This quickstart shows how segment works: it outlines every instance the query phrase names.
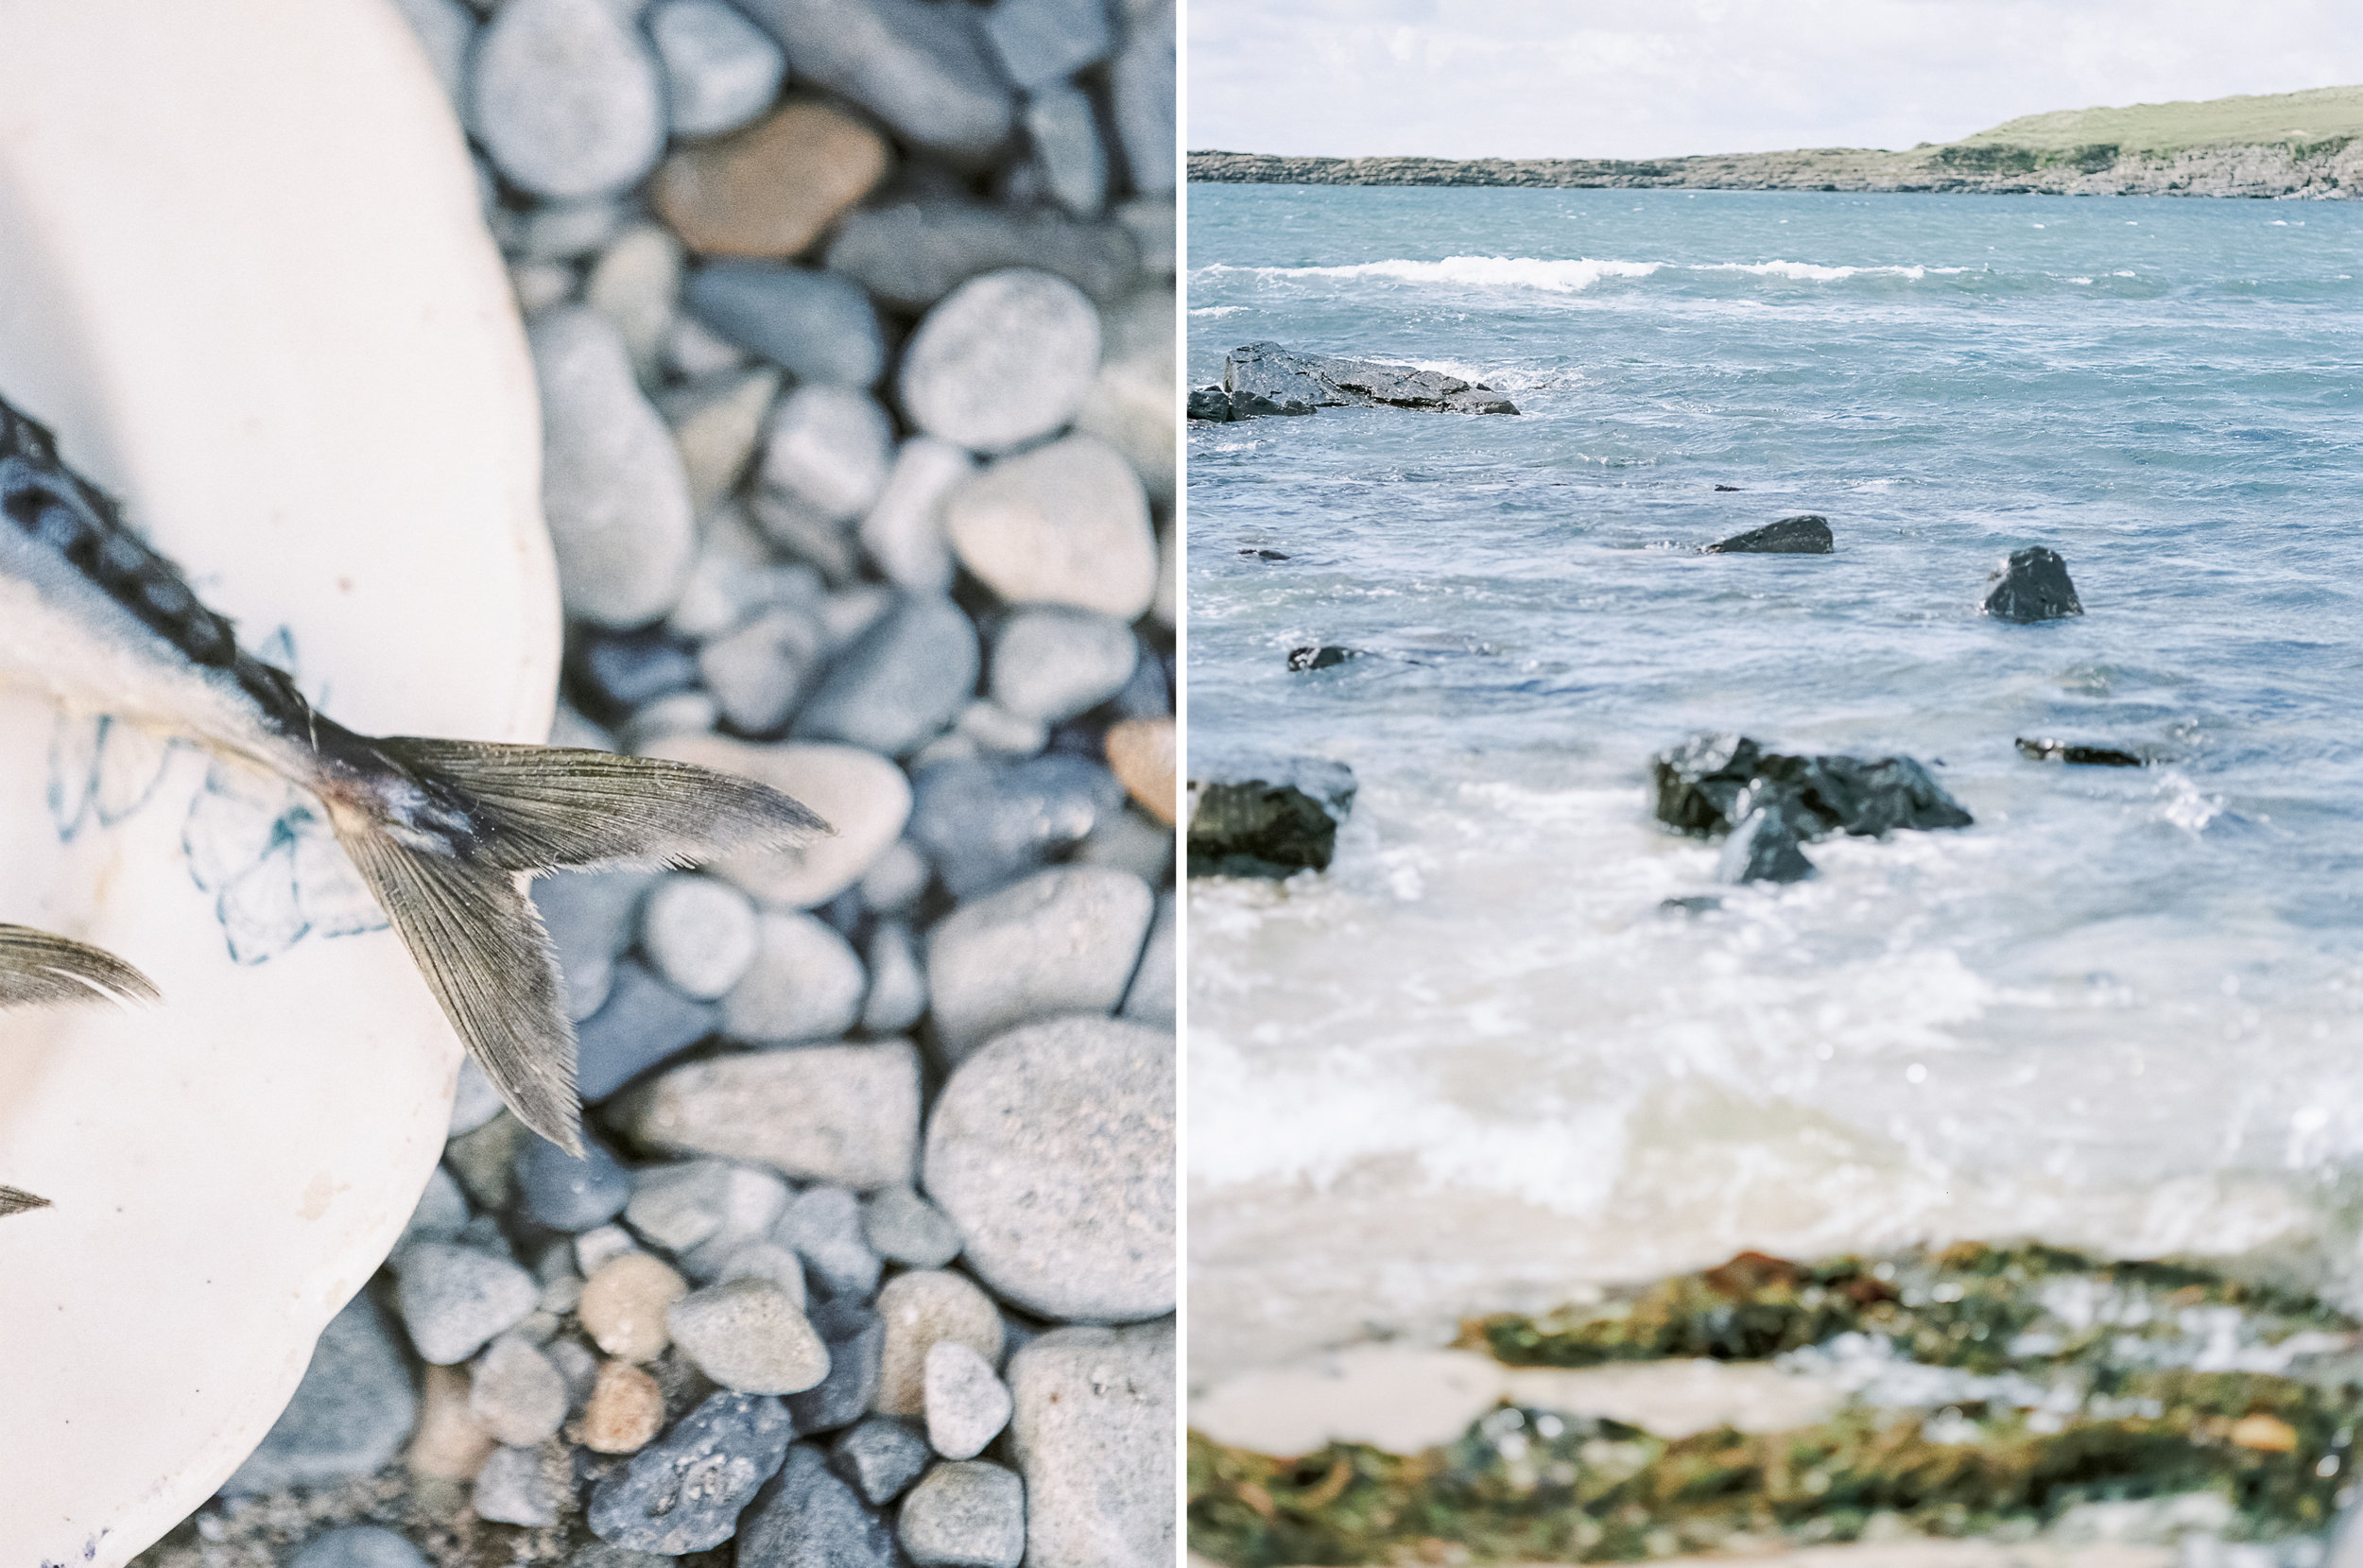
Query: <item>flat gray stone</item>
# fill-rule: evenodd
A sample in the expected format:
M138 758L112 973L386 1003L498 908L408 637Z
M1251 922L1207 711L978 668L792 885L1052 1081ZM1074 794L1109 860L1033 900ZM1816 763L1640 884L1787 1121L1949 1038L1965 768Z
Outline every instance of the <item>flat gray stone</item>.
M594 1533L610 1544L673 1557L709 1549L731 1538L745 1508L784 1462L795 1427L777 1398L723 1392L711 1396L663 1436L598 1483L592 1496L586 1521Z
M878 115L916 147L963 166L980 166L998 151L1010 135L1012 95L989 59L971 11L912 0L747 0L743 9L783 43L796 78L833 90Z
M664 70L672 131L686 138L719 135L748 123L768 107L777 95L787 67L784 53L773 41L723 0L662 0L646 13L645 25Z
M908 1267L925 1270L939 1269L957 1256L961 1244L957 1230L941 1212L907 1187L883 1188L864 1201L863 1230L871 1245L882 1257Z
M1024 124L1033 150L1035 168L1047 194L1065 211L1080 219L1095 216L1105 205L1109 178L1109 161L1091 98L1078 89L1062 85L1046 88L1036 94L1024 111Z
M931 1471L905 1497L899 1513L898 1535L905 1551L920 1568L1018 1568L1026 1549L1026 1503L1024 1485L1017 1473L987 1461L943 1463Z
M621 191L636 183L654 167L666 144L664 93L657 64L620 8L599 0L507 0L484 29L474 53L472 126L496 164L513 183L541 197L562 199Z
M289 1568L426 1568L425 1559L414 1545L391 1530L377 1526L353 1526L326 1532L308 1542L288 1560Z
M1100 325L1096 309L1077 286L1050 273L1028 267L1009 267L973 278L957 287L928 313L906 349L897 383L902 405L924 433L979 452L998 452L1041 439L1065 426L1080 408L1100 362Z
M558 1523L558 1504L543 1471L542 1452L532 1447L505 1447L495 1450L476 1474L470 1503L478 1518L489 1522L530 1526L546 1526Z
M952 492L945 504L946 533L959 560L1006 603L1064 603L1132 622L1148 610L1157 594L1158 547L1141 478L1118 452L1091 435L1071 435L993 464Z
M757 952L751 965L722 1003L722 1027L732 1038L751 1043L767 1044L840 1037L859 1020L868 981L861 961L846 939L832 927L807 913L770 909L759 916Z
M1100 704L1122 691L1136 666L1140 646L1129 625L1110 615L1061 606L1042 606L1020 611L1004 621L993 635L988 689L994 701L1012 713L1056 724Z
M790 496L818 516L833 521L851 520L866 510L884 490L893 458L892 422L875 401L857 388L821 384L799 386L775 406L765 439L761 474L765 484Z
M758 919L753 905L743 892L717 879L679 871L664 877L651 891L641 912L641 946L659 975L682 994L698 1000L716 1000L732 990L754 960L758 940Z
M417 1400L405 1356L375 1302L365 1292L354 1297L324 1328L291 1400L257 1447L221 1487L225 1494L243 1495L334 1484L371 1473L391 1460L409 1439L417 1420ZM362 1561L354 1568L385 1568Z
M1025 1477L1029 1503L1026 1561L1030 1568L1169 1568L1176 1559L1176 1340L1170 1320L1124 1329L1065 1328L1044 1335L1012 1353L1007 1372L1015 1404L1009 1446Z
M618 1091L629 1081L715 1032L719 1025L719 1008L683 996L630 959L618 964L610 994L599 1011L578 1026L578 1087L585 1104L596 1104Z
M1062 867L1042 871L987 897L963 905L932 928L927 938L927 964L936 1025L947 1055L957 1061L984 1042L1022 1023L1066 1013L1113 1013L1132 977L1154 913L1154 896L1139 877L1096 867Z
M1174 192L1178 182L1176 142L1177 70L1177 36L1174 6L1169 0L1137 19L1109 73L1116 130L1132 190L1143 195Z
M982 28L1008 79L1028 94L1100 61L1110 54L1113 42L1105 0L1001 0L982 17Z
M737 1560L749 1568L902 1568L890 1531L844 1481L833 1473L818 1449L801 1444L791 1450L780 1474L768 1485L742 1523L737 1541Z
M892 1500L923 1473L934 1457L925 1439L911 1422L892 1417L873 1416L846 1430L832 1447L829 1463L871 1505L878 1508Z
M928 1008L926 983L908 927L899 922L883 921L872 930L868 950L869 991L862 1008L859 1026L872 1036L898 1034L912 1028Z
M885 488L858 525L861 546L890 583L906 591L943 594L954 582L953 561L943 525L943 505L950 492L975 471L975 459L965 448L921 434L902 442Z
M875 1306L884 1325L880 1370L873 1404L880 1414L915 1417L924 1415L924 1371L928 1354L938 1342L963 1343L990 1365L998 1365L1006 1343L1008 1328L993 1301L967 1274L947 1270L914 1270L894 1276L880 1292Z
M1170 1033L1107 1019L1070 1017L1012 1030L967 1057L947 1083L930 1117L925 1162L925 1190L961 1231L965 1265L999 1296L1039 1316L1063 1320L1125 1321L1171 1312L1175 1299L1175 1044Z
M804 1259L809 1271L832 1299L866 1301L877 1290L883 1262L867 1241L858 1198L843 1188L822 1185L809 1190L791 1200L775 1227L773 1239L792 1248Z
M727 341L783 367L802 382L864 388L875 383L885 368L885 340L874 304L857 284L837 273L769 263L733 260L710 263L691 275L683 297L689 311Z
M848 214L823 253L830 268L856 279L884 303L900 311L923 311L966 281L995 269L1017 267L1036 268L1066 279L1097 303L1113 302L1128 292L1139 277L1141 247L1128 227L1118 222L1083 222L1055 211L1021 212L946 198L890 203Z
M676 1301L667 1310L666 1322L674 1341L707 1378L735 1392L755 1394L793 1394L819 1384L829 1372L830 1354L795 1301L770 1280L750 1277L722 1282Z
M531 1274L513 1263L474 1249L441 1243L421 1243L405 1250L392 1261L399 1279L397 1301L406 1332L422 1358L435 1365L452 1365L464 1361L493 1337L514 1327L535 1309L541 1289Z
M919 1066L916 1049L905 1040L868 1044L800 1046L730 1054L675 1068L634 1095L622 1113L622 1123L642 1144L677 1153L708 1154L766 1164L794 1180L829 1181L861 1191L911 1182L916 1163L919 1120Z
M685 471L669 431L639 388L628 349L611 322L588 306L564 305L539 314L526 329L542 399L543 432L543 500L558 563L561 592L570 613L607 628L633 628L661 618L679 597L695 552L694 518ZM568 3L599 8L599 0L564 0Z
M923 1401L928 1441L937 1453L953 1461L973 1458L986 1448L1009 1422L1012 1407L1009 1392L994 1374L992 1366L969 1346L947 1338L930 1347L923 1369Z
M631 1178L599 1139L586 1131L583 1157L577 1158L556 1145L539 1137L526 1140L516 1160L516 1195L526 1217L537 1224L570 1233L591 1230L613 1218L631 1196Z
M945 727L973 696L979 662L975 627L952 600L937 594L912 594L899 596L892 608L832 663L820 685L798 715L792 730L797 738L839 741L894 757L911 750Z

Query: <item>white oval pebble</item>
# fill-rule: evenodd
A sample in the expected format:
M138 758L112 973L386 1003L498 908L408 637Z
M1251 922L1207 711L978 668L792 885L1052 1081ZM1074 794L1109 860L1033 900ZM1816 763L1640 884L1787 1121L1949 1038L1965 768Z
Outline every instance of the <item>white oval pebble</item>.
M1007 603L1068 603L1130 622L1150 607L1158 586L1157 545L1141 480L1121 456L1094 437L1070 436L990 467L951 493L945 508L947 533L960 560Z
M647 26L665 72L673 130L693 137L718 135L745 124L772 103L785 73L785 60L777 43L722 0L664 0L647 14Z
M764 1043L831 1038L848 1031L859 1018L868 981L862 964L843 936L813 916L790 911L768 911L761 916L759 947L752 965L723 1001L723 1029L735 1040Z
M620 191L648 174L664 149L666 130L664 92L656 62L618 8L605 0L508 0L485 28L474 52L472 125L500 170L518 186L544 198L566 198Z
M901 402L914 422L926 433L980 452L1003 451L1056 432L1071 422L1081 407L1100 362L1100 324L1097 313L1082 292L1061 278L1030 268L1006 268L964 282L929 311L906 350L899 380Z

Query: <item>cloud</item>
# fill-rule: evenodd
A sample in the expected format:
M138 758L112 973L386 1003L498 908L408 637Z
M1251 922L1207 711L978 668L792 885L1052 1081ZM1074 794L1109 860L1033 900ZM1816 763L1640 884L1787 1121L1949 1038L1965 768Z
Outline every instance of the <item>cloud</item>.
M1892 146L1952 139L2025 113L2085 106L2196 98L2363 82L2363 28L2354 27L2350 0L1190 0L1188 146L1302 154L1630 158L1825 146Z

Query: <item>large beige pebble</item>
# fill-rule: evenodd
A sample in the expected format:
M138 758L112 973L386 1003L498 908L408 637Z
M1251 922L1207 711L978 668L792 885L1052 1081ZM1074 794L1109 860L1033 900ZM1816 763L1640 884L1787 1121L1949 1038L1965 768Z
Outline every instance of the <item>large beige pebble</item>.
M1158 588L1158 549L1141 480L1122 456L1095 437L1072 435L992 465L950 493L945 509L946 533L960 561L1007 603L1068 603L1131 622L1150 607Z
M632 1251L604 1264L587 1280L578 1312L584 1328L606 1353L628 1361L646 1362L662 1353L669 1340L665 1316L672 1303L687 1294L687 1283L673 1269L649 1253Z
M861 1191L910 1183L916 1166L921 1107L917 1050L906 1040L872 1043L799 1046L729 1054L674 1068L633 1095L623 1110L630 1131L645 1145L677 1153L707 1154L768 1165L795 1180L825 1181Z
M890 157L885 139L866 122L824 102L791 102L746 129L720 139L685 146L672 155L658 173L653 198L660 212L691 249L702 253L751 257L786 257L806 249L846 210L867 194L886 173Z
M428 1364L425 1369L417 1427L405 1458L412 1474L425 1478L453 1481L471 1480L498 1444L470 1411L470 1376L463 1368Z
M925 1368L928 1353L936 1344L947 1341L966 1345L991 1365L998 1362L1005 1340L1005 1324L994 1302L965 1275L944 1270L919 1270L897 1275L881 1289L874 1307L886 1325L875 1408L883 1414L913 1416L923 1414Z
M663 737L647 748L647 753L748 777L790 795L819 814L836 831L800 850L742 852L717 862L714 870L762 903L785 908L808 908L826 903L855 882L899 837L911 811L911 793L906 776L891 760L857 747L818 743L759 745L708 733L681 733Z

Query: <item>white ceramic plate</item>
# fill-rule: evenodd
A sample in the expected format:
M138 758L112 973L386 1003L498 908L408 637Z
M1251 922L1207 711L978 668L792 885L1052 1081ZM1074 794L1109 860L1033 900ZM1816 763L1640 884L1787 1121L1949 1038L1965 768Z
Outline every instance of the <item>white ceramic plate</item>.
M285 634L306 690L360 731L536 740L548 732L560 620L538 491L540 435L528 361L498 257L479 224L474 177L444 96L398 15L381 0L0 0L0 391L58 430L69 459L112 489L251 646ZM62 722L38 700L0 698L0 917L94 940L145 968L168 998L160 1009L0 1014L0 1180L46 1195L54 1208L0 1221L0 1568L124 1563L209 1495L263 1436L294 1389L319 1330L388 1252L440 1150L460 1049L427 992L301 801L119 727Z

